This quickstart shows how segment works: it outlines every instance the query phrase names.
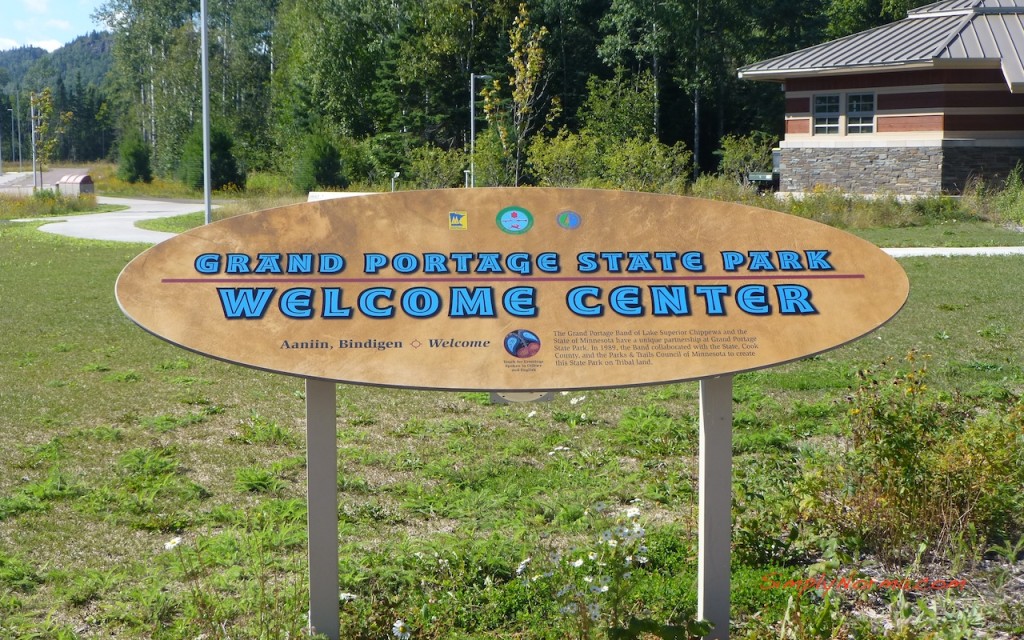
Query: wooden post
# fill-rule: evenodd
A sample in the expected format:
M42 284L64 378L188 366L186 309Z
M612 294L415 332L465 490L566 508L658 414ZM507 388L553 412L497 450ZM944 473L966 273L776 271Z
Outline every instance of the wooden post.
M730 612L731 489L732 376L726 375L721 377L701 379L700 384L699 488L698 590L697 617L714 623L713 631L705 638L712 640L728 640Z
M307 484L309 577L310 599L309 623L317 632L333 640L338 640L340 632L339 612L337 453L336 383L306 378Z

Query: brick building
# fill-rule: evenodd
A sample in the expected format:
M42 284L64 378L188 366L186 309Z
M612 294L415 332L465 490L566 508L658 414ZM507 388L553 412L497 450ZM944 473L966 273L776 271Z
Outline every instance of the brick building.
M910 11L906 19L853 35L743 67L739 71L740 78L781 82L786 95L785 137L780 145L780 192L807 192L817 185L835 186L851 193L914 195L961 192L974 178L998 183L1024 158L1024 0L944 0Z

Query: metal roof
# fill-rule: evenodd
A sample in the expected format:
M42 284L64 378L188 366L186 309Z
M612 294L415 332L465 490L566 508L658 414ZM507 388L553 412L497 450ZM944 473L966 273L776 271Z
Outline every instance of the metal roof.
M739 68L740 78L779 80L789 77L855 70L887 70L909 65L925 67L958 62L979 63L988 62L1001 68L1012 93L1024 93L1024 0L944 0L909 11L906 19Z

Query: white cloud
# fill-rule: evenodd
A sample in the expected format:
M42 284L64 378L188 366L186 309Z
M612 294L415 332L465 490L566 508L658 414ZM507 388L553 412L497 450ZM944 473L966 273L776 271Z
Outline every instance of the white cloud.
M49 13L50 10L48 4L49 4L48 0L23 0L22 4L26 12L41 14Z
M28 45L38 47L44 49L49 52L51 52L63 46L63 43L59 41L50 39L52 40L48 40L32 41L27 43Z
M18 42L12 39L0 37L0 51L3 51L17 48L20 46Z

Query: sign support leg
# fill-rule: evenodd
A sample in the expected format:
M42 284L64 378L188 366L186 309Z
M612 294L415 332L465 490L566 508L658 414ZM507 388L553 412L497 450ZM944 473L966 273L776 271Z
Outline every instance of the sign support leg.
M731 500L731 478L732 376L726 375L721 377L701 379L700 385L699 488L699 513L697 618L707 620L714 624L714 629L706 638L710 640L728 640L730 612Z
M337 451L336 383L306 378L307 488L310 604L309 623L319 634L323 634L332 640L337 640L340 634L339 613Z

